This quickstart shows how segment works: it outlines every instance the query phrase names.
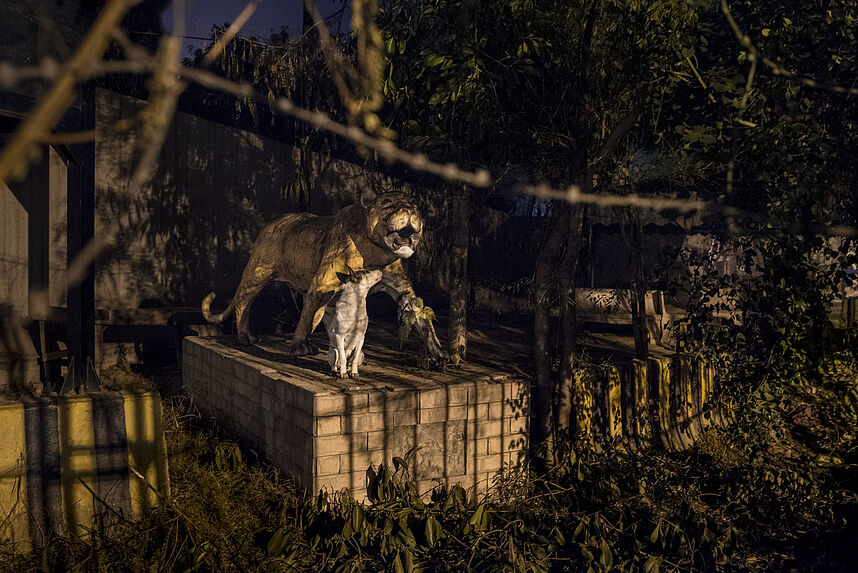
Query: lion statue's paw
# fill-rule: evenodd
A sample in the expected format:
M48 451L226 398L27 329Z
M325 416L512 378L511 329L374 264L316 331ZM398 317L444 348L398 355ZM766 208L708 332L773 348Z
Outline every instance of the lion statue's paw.
M290 347L290 353L294 356L301 356L314 355L318 353L319 349L317 345L306 341L299 341L297 342L293 342Z
M248 332L240 332L238 336L239 343L247 346L255 344L260 340L260 337L252 335Z
M426 360L428 364L429 369L442 372L447 370L447 366L450 360L450 356L445 350L439 350L426 356Z

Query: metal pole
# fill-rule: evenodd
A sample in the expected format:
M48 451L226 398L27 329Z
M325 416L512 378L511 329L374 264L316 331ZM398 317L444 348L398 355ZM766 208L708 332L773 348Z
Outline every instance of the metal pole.
M97 389L93 367L95 355L95 321L94 266L90 265L82 281L76 284L68 284L67 299L68 308L67 321L70 361L67 382L63 387L63 391L76 390L82 386L87 389ZM73 159L68 166L68 241L67 258L69 265L93 238L95 218L95 142L89 142L70 146ZM95 86L89 83L82 85L79 114L76 123L80 131L95 129Z

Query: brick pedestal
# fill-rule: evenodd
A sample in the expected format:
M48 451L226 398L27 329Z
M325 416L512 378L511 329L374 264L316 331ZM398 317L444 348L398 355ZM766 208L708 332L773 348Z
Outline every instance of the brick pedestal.
M234 338L187 337L184 342L183 375L186 392L193 396L199 410L262 453L269 461L313 490L350 488L354 496L361 499L366 494L366 469L416 448L411 467L423 492L439 481L484 491L500 468L524 461L528 441L529 379L521 375L498 372L471 364L444 374L400 366L395 353L382 347L365 347L367 358L359 380L340 380L328 375L324 355L300 359L297 364L286 363L286 343L279 339L249 348L236 345Z

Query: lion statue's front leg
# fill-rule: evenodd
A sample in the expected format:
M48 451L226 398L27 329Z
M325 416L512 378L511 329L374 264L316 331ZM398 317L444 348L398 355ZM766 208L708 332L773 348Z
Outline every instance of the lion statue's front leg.
M313 355L318 352L318 346L306 340L319 324L324 316L325 307L330 299L331 293L308 292L304 296L303 308L290 345L290 353L295 356Z
M404 270L401 260L397 260L384 269L381 280L371 289L369 293L383 292L397 302L399 314L410 305L412 298L417 297L414 289ZM418 315L414 324L420 336L425 341L431 368L444 370L450 357L442 347L437 337L432 321Z

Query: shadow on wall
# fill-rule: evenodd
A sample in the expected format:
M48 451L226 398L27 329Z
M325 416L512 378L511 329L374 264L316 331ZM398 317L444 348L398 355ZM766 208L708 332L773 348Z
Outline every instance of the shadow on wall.
M39 372L38 359L35 353L33 345L26 331L22 326L21 318L12 305L0 302L0 396L15 400L19 399L23 395L38 395L41 391L41 386L30 382L39 380Z
M216 304L226 305L238 283L253 243L263 225L288 212L310 211L324 216L356 200L363 186L392 188L393 183L354 165L184 113L177 113L166 139L154 177L133 197L126 188L140 155L140 132L98 142L96 176L97 234L115 231L116 243L99 259L96 285L97 306L111 308L136 307L145 299L157 299L165 304L196 307L209 291L217 292ZM144 106L144 102L101 89L97 98L97 122L100 127L134 115Z

